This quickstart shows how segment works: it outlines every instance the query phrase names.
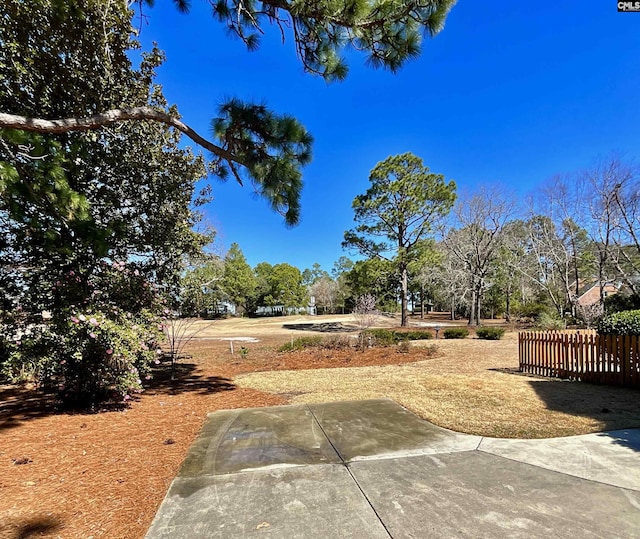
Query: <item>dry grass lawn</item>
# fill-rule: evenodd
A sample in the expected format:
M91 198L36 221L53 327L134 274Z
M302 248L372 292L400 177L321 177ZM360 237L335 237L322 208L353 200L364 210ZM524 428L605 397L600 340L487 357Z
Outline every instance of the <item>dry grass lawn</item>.
M535 377L517 373L518 362L517 333L511 332L500 341L486 341L469 338L461 340L438 340L439 357L409 364L331 369L260 372L238 376L235 380L238 386L289 397L290 403L303 403L366 399L386 397L394 400L420 416L436 424L456 431L492 437L538 438L564 436L640 426L640 393L636 390L609 387ZM427 346L434 341L422 341Z

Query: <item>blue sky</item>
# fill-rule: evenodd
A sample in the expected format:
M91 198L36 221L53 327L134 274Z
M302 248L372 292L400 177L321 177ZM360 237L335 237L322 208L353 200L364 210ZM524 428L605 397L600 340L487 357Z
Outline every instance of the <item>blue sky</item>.
M640 157L640 13L618 13L615 0L532 2L493 0L488 10L486 1L460 0L450 13L443 31L436 38L424 40L422 56L408 64L397 74L365 67L362 54L349 54L350 74L345 82L328 84L318 77L303 73L290 38L283 46L278 30L269 29L258 52L249 53L240 41L228 36L224 27L212 18L205 0L193 0L190 14L180 16L168 0L147 11L141 37L144 45L156 40L168 59L157 75L169 101L177 104L185 121L204 134L209 134L210 121L222 99L232 96L265 103L274 111L295 115L314 136L314 160L305 170L301 225L287 230L280 216L270 211L265 202L231 180L224 184L212 178L215 200L205 207L206 220L218 230L218 243L222 250L237 241L251 264L288 262L303 269L318 261L327 271L344 252L340 246L344 231L354 226L351 201L368 188L368 172L387 156L410 151L421 157L431 170L457 182L459 189L473 190L478 184L499 183L523 197L552 176L588 167L596 159L617 150L630 158Z

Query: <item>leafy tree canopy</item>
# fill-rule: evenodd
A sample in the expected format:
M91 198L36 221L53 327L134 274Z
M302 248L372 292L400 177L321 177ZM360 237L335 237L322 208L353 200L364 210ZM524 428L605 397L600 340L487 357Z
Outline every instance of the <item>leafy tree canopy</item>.
M71 132L54 135L9 129L0 130L0 293L3 298L0 334L11 342L8 358L0 358L0 368L9 378L23 377L57 390L64 401L81 406L102 398L130 396L130 391L139 391L150 362L155 359L157 316L164 310L160 296L175 292L186 261L199 255L213 235L193 230L199 221L195 183L206 176L205 160L179 147L180 133L157 122L133 122L91 132ZM10 0L0 3L0 109L30 115L84 115L119 106L142 105L171 115L177 112L166 103L161 88L153 83L156 70L164 56L157 48L138 57L139 65L132 64L138 46L131 36L131 14L125 2L35 0L31 2ZM43 325L43 311L49 322Z
M192 231L200 217L191 204L195 196L194 183L206 175L204 160L179 147L180 135L158 123L136 122L98 131L62 134L55 137L8 129L0 131L0 222L2 262L0 272L23 281L22 290L28 290L42 309L54 309L63 299L44 287L54 285L58 275L72 269L85 280L95 271L101 259L120 260L136 259L138 268L159 283L176 284L186 256L196 256L212 236ZM163 54L156 49L142 55L137 67L130 61L139 45L131 36L131 13L122 2L40 0L33 2L9 0L0 4L0 109L31 115L81 115L125 105L143 105L173 113L154 81L156 68L163 62Z
M319 263L315 262L312 266L312 268L306 268L302 273L303 283L306 287L312 285L322 278L330 275L324 270L323 270Z
M224 276L223 274L222 286L228 299L237 306L247 310L251 298L254 294L257 286L256 278L253 271L237 243L233 243L225 257Z
M434 36L443 28L445 19L455 0L414 0L408 1L390 0L265 0L261 1L243 0L220 0L212 2L213 14L247 45L248 49L252 50L259 46L260 35L267 24L276 25L283 35L292 34L297 53L306 70L320 75L329 80L340 80L346 77L348 69L342 53L346 47L365 52L369 64L375 67L383 67L396 71L409 59L419 54L423 34Z
M381 256L396 253L406 265L417 251L413 249L433 228L435 221L447 215L454 203L456 186L454 182L445 183L444 175L431 173L423 164L421 159L410 153L390 157L378 164L371 172L369 179L372 186L363 194L356 197L353 202L354 220L360 224L353 230L345 232L344 247L357 249L363 254L371 256Z
M264 306L272 307L281 306L288 308L300 307L307 304L307 291L303 283L302 274L298 268L286 263L277 264L273 266L266 262L261 262L254 269L257 281L256 294L253 301L253 308Z
M191 316L195 317L204 316L217 311L218 303L226 298L221 284L226 267L218 256L208 255L188 269L182 277L181 282L178 311L183 317Z

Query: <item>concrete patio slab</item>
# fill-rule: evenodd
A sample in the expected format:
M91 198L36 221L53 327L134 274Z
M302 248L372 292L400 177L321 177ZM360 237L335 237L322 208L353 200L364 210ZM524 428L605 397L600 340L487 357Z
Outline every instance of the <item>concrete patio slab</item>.
M545 440L494 440L456 433L429 424L388 399L378 400L221 411L209 414L198 439L194 442L149 531L146 539L251 537L261 535L280 538L394 538L447 537L528 538L571 537L640 538L640 430L632 430Z
M267 471L262 470L246 473L175 479L162 506L146 537L157 539L187 539L255 537L265 536L291 539L324 538L359 538L388 539L388 534L344 466L331 464L323 466L305 466Z
M252 409L226 410L209 414L200 434L190 449L178 474L179 477L195 477L203 475L232 473L270 466L341 463L340 459L314 418L312 413L304 406L282 406Z
M483 438L478 450L496 455L582 478L634 490L640 491L640 430L630 429L569 437L538 440L516 440Z
M348 462L370 458L380 458L404 455L427 454L458 451L467 451L476 449L482 438L478 436L457 433L428 423L389 399L379 399L351 402L339 402L308 405L327 436L343 460Z
M393 538L449 538L453 537L547 539L551 537L609 538L618 537L637 537L640 532L640 493L584 480L479 452L475 451L375 461L357 462L350 464L350 470Z

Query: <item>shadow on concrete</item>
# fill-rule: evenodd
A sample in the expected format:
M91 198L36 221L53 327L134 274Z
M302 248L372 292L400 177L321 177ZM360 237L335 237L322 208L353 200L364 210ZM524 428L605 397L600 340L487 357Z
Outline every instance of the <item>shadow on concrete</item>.
M208 394L226 391L235 390L236 386L230 379L214 376L203 376L197 373L197 365L190 363L177 363L175 367L175 373L172 380L172 370L170 364L165 364L153 370L153 378L145 384L146 393L157 394L169 394L173 395L183 393L191 393Z
M349 325L345 325L340 322L328 322L324 323L309 323L287 324L283 324L283 328L286 329L302 331L310 331L328 333L333 333L354 332L359 330L356 326Z
M640 454L640 430L636 429L623 429L610 432L601 433L597 435L611 439L614 444L629 448Z

